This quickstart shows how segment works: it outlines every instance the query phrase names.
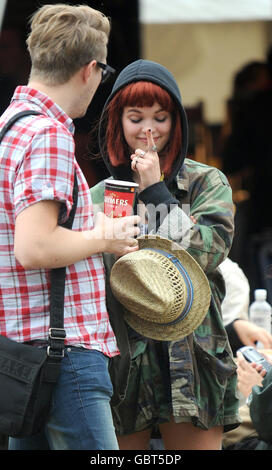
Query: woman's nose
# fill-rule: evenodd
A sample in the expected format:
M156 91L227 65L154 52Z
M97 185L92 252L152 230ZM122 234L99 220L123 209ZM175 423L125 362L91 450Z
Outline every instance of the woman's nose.
M145 123L143 127L143 131L145 134L148 130L152 130L150 131L153 132L153 125L152 127L151 123Z

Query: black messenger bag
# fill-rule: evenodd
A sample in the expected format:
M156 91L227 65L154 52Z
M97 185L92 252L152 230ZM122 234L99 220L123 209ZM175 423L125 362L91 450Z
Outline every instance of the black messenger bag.
M63 325L64 297L66 268L51 269L50 312L50 324L48 340L48 346L43 348L17 342L0 335L0 434L15 437L26 437L39 433L48 419L53 391L59 376L61 361L64 354L64 342L66 335ZM73 206L68 220L63 226L71 229L76 208L78 190L76 173L73 192ZM19 118L26 115L41 114L34 111L22 111L14 116L3 128L0 134L0 142L7 130Z

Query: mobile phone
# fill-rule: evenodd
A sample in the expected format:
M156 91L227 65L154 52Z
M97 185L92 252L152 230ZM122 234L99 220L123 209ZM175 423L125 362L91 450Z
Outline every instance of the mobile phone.
M267 372L272 366L260 352L253 347L251 346L245 346L237 350L243 354L243 355L248 362L254 362L261 365Z

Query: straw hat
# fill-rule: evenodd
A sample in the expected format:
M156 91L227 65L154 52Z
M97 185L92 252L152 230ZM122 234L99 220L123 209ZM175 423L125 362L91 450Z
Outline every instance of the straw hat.
M208 281L202 269L190 254L179 245L167 239L156 236L143 236L138 238L139 250L123 256L117 260L112 269L110 281L113 294L124 307L124 317L129 326L142 335L155 340L175 340L180 339L188 335L200 325L206 315L210 305L211 295Z

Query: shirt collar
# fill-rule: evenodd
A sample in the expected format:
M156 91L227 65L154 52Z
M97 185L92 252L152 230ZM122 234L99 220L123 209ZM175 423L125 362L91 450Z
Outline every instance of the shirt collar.
M189 176L188 172L185 171L185 165L183 164L178 173L176 177L176 183L179 190L188 192L189 190L189 186L190 182L189 180Z
M72 133L74 132L74 126L73 121L64 111L60 106L55 103L44 93L40 91L27 86L18 86L15 90L12 101L26 101L37 106L42 112L52 118L56 119L60 122Z

